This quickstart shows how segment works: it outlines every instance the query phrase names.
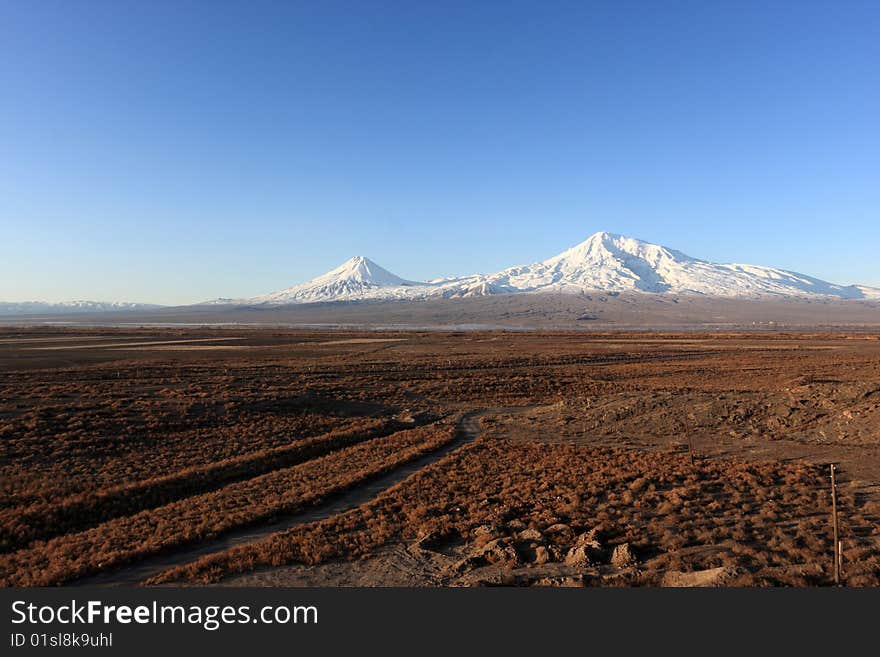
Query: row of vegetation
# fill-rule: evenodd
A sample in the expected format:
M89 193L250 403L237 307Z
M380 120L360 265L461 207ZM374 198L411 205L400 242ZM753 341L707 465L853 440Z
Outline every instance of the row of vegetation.
M84 531L59 536L26 549L0 556L0 585L38 586L54 585L196 541L212 538L230 530L300 511L375 476L380 475L455 440L454 423L441 423L402 431L345 448L302 464L229 485L217 491L187 498L133 515L114 519Z
M125 391L129 401L120 401L99 391L83 391L90 401L78 398L66 400L62 393L46 392L52 402L0 415L0 507L18 507L101 488L110 488L161 476L172 472L286 445L292 441L346 428L357 428L359 419L308 408L274 408L268 404L254 411L261 399L258 394L235 394L219 385L203 387L224 402L212 410L205 409L194 412L170 403L155 392L132 387Z
M353 511L274 535L259 543L238 547L160 574L151 583L182 581L206 583L259 567L296 563L317 564L333 559L362 557L391 542L430 536L454 536L467 541L477 540L486 527L500 528L513 522L542 531L563 524L572 530L553 534L561 555L575 534L596 529L612 544L629 543L642 560L627 584L656 584L668 569L692 570L730 565L738 575L733 584L750 585L772 584L799 585L828 583L831 548L828 493L822 472L815 466L768 463L746 463L700 459L693 465L687 457L670 453L500 440L482 440L425 469ZM880 551L868 540L861 540L852 529L871 525L858 511L850 491L842 489L840 505L848 510L843 531L852 558L860 564L849 571L850 584L880 584Z
M357 423L358 428L332 432L303 440L293 439L292 444L257 451L203 465L192 466L169 474L106 489L99 488L60 499L35 503L23 508L0 509L0 553L22 548L35 541L83 529L111 519L169 503L174 500L220 488L230 483L291 466L357 443L402 429L404 425L395 419L367 419Z

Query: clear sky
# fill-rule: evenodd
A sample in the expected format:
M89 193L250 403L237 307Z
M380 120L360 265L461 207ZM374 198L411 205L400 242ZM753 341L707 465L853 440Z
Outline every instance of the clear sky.
M707 260L780 266L841 283L880 283L880 1L784 1L432 2L257 2L0 0L0 300L77 298L177 303L264 293L309 279L360 253L410 280L494 270L548 258L600 229L658 242Z

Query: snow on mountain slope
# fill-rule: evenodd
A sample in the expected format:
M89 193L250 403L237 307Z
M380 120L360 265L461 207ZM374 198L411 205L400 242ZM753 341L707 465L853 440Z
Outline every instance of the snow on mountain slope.
M420 299L430 297L454 298L524 292L576 292L589 291L694 294L724 297L830 297L846 299L880 299L880 290L861 286L841 286L805 275L770 267L738 264L717 264L690 257L678 251L632 238L599 231L583 242L549 259L534 264L514 267L493 274L443 278L425 282L408 281L393 274L364 257L353 258L335 269L310 281L281 291L244 300L241 303L277 304L370 299Z
M873 299L880 300L880 288L871 287L865 286L858 285L853 286L860 291L865 299Z
M770 295L801 296L823 295L844 298L864 298L864 293L854 286L839 286L805 275L769 267L735 264L716 264L696 259L674 250L632 238L599 231L576 246L552 258L529 266L513 268L488 277L489 283L507 285L520 290L534 290L595 289L609 291L637 291L655 293L669 292L742 297Z
M54 303L37 301L15 302L0 302L0 316L21 315L55 314L89 312L106 312L152 310L162 307L158 305L127 302L106 302L82 300Z
M406 289L415 286L424 286L424 284L407 281L395 275L363 256L356 256L334 269L307 282L276 292L252 298L247 302L276 304L283 303L299 303L384 297L407 296Z

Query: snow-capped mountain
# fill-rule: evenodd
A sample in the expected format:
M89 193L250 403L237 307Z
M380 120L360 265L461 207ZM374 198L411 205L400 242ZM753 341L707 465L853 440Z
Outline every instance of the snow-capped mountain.
M364 257L355 257L333 270L308 282L276 292L235 302L254 304L280 304L372 299L419 299L431 297L452 298L526 292L637 292L659 294L695 294L711 296L748 298L779 297L858 299L880 298L880 289L854 285L844 286L831 283L806 275L771 267L740 264L717 264L694 258L675 250L636 239L604 232L597 232L581 243L553 257L534 264L514 267L492 274L442 278L424 282L404 280Z
M0 315L33 315L96 312L136 311L151 310L163 307L159 305L127 302L107 302L83 300L53 303L38 301L12 302L0 302Z
M522 291L548 289L635 291L654 293L702 294L711 296L742 297L772 295L795 296L828 296L851 299L867 297L866 291L855 286L840 286L805 275L770 267L739 264L716 264L694 258L678 251L632 238L599 231L574 247L556 256L532 265L512 268L487 277L488 282Z
M304 283L282 290L255 298L251 301L274 304L281 303L303 303L334 300L345 300L380 297L384 296L385 292L414 287L424 286L424 283L407 281L395 275L363 256L355 256L338 267L318 277Z

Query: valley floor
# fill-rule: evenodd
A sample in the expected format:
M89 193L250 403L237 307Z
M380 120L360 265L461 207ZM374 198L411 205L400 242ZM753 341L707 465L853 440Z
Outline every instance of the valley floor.
M222 585L589 585L778 585L815 586L833 583L829 464L836 463L845 585L880 586L880 335L868 333L790 333L376 332L249 329L8 328L0 332L0 578L5 585L216 583Z

